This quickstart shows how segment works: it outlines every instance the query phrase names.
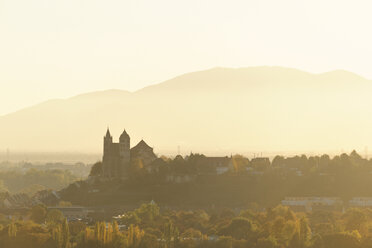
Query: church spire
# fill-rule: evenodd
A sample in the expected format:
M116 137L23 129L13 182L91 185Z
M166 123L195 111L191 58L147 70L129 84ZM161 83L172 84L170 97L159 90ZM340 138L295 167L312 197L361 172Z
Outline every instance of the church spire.
M125 142L130 140L130 138L128 134L125 129L124 130L120 137L119 138L119 142Z
M109 132L109 127L107 127L107 130L105 138L106 137L111 137L110 130Z

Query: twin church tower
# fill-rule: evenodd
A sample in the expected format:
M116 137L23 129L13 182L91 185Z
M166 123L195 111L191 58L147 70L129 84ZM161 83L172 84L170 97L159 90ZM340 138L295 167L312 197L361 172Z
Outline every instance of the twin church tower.
M158 157L153 153L153 148L149 146L142 140L134 147L130 149L130 137L126 131L124 130L119 139L119 143L113 143L113 139L108 128L105 136L104 137L103 162L103 176L106 178L128 178L130 171L130 167L135 163L141 163L144 167L150 164Z

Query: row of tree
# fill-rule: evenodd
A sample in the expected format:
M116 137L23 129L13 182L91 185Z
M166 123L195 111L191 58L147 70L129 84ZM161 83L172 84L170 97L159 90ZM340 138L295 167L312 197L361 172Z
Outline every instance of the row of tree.
M165 248L192 248L196 247L239 248L247 247L258 248L367 248L372 247L372 209L350 209L344 213L336 212L319 211L311 213L295 213L286 207L280 206L262 211L256 211L252 209L243 210L238 213L231 209L213 210L175 211L167 209L161 211L157 205L152 202L130 212L126 212L118 222L98 222L90 226L78 221L68 223L59 211L55 210L45 211L45 206L35 206L29 214L29 218L7 220L2 218L0 228L0 247L15 248L21 247L36 248L145 248L153 247Z
M349 155L345 153L335 156L332 158L326 154L319 156L311 156L307 157L306 155L287 157L277 155L271 161L267 158L258 158L248 159L247 157L238 154L231 157L232 161L233 167L230 173L243 173L247 171L247 168L263 172L273 170L287 170L296 169L301 171L305 174L318 173L328 173L333 174L342 173L346 173L357 170L371 170L372 166L372 159L362 158L356 151L352 151ZM206 157L202 154L192 154L192 153L184 158L179 155L172 159L164 156L154 161L150 166L156 167L158 172L161 174L173 173L180 174L196 174L208 170L212 171L216 168L207 168L208 166L202 163L202 159ZM145 173L146 171L141 160L132 161L131 167L132 173ZM93 176L97 176L102 174L102 163L100 162L93 165L90 175Z
M77 177L73 175L70 171L66 170L39 170L34 168L32 169L28 169L25 173L20 170L9 170L0 172L0 192L7 191L14 193L25 193L31 196L38 191L46 189L51 189L58 190L64 188L78 179Z

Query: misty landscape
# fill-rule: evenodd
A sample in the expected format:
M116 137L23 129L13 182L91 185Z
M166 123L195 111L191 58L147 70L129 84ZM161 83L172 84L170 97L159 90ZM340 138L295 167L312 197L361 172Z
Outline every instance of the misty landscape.
M350 72L338 71L316 74L280 67L256 67L240 69L218 68L186 74L132 93L120 90L110 90L83 94L68 99L52 100L0 117L3 147L12 146L4 152L0 170L1 244L7 247L22 247L32 237L32 247L270 247L370 247L369 230L372 220L372 215L368 207L372 207L372 160L368 160L368 149L362 156L356 151L337 153L338 143L347 138L349 144L368 144L364 136L357 136L347 132L354 129L346 123L354 124L356 129L367 128L369 122L363 122L364 114L368 112L368 93L372 85L370 81ZM109 130L124 130L120 137ZM134 130L134 143L126 130ZM354 95L361 96L353 102L346 101ZM304 153L297 152L308 147L315 148ZM333 154L319 153L333 148Z
M242 69L218 68L185 74L156 85L152 85L132 93L121 90L109 90L84 94L66 99L55 99L0 117L0 146L20 151L71 152L87 152L99 154L101 149L97 142L102 136L102 131L108 126L118 134L123 127L132 132L135 140L148 139L159 154L175 154L179 145L182 153L202 152L214 155L224 155L238 152L251 156L255 153L269 152L272 157L275 152L314 153L328 152L337 153L357 148L363 152L371 132L372 121L364 118L371 113L369 104L372 82L353 73L344 71L335 71L319 74L313 74L293 69L276 67L255 67Z
M0 248L372 248L372 71L370 67L372 54L370 27L372 3L368 1L330 0L229 0L208 1L88 0L12 0L0 0Z

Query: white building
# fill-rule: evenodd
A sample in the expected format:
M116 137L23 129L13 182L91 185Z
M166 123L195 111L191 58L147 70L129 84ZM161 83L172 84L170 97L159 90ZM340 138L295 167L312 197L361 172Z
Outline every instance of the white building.
M372 197L353 197L349 202L349 206L352 207L372 207Z
M343 207L343 202L340 198L336 197L286 197L282 202L281 201L282 205L287 206L293 209L294 210L302 211L306 211L310 212L314 210L339 210L341 211Z

